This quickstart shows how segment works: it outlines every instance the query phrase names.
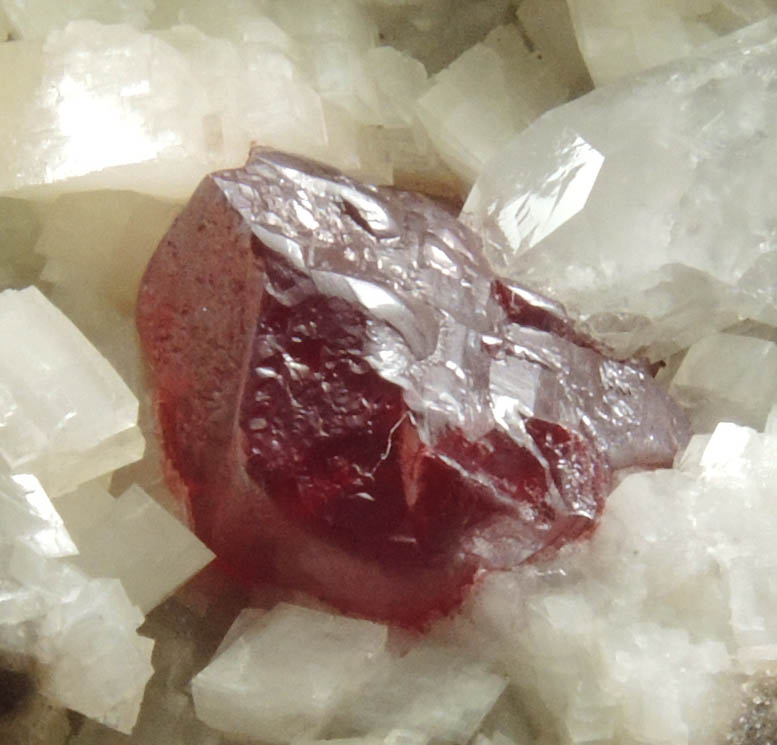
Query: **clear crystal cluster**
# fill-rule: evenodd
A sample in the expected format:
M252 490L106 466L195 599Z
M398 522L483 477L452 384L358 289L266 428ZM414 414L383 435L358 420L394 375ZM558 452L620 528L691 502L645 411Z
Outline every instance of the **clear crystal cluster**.
M777 256L772 213L777 187L773 163L777 130L774 84L777 55L777 23L772 19L740 31L684 60L600 90L548 113L520 135L482 172L464 207L465 220L484 236L496 269L558 298L584 316L596 334L624 355L640 351L658 360L746 317L771 325L777 323L774 272Z
M0 0L0 292L0 315L0 742L28 745L230 745L248 739L282 742L299 719L311 743L418 745L469 741L476 745L768 743L775 733L774 520L775 392L774 139L775 2L769 0L76 0ZM159 505L186 523L192 518L170 492L134 325L135 299L144 266L196 185L211 171L239 168L256 145L317 159L365 183L393 184L446 198L492 248L489 258L510 283L555 296L623 357L638 352L661 367L656 380L686 408L696 437L673 469L622 474L592 538L545 559L485 578L455 618L435 624L424 638L341 616L300 594L263 587L249 594L217 567L163 600L211 554ZM353 561L329 566L345 583ZM449 311L461 292L443 298Z
M6 351L0 365L0 578L2 593L0 616L0 654L23 668L37 668L38 689L45 698L125 733L132 731L150 675L153 640L137 635L144 614L210 561L213 555L137 486L115 501L100 483L101 478L141 457L145 441L136 424L139 403L116 372L83 335L37 288L0 292L0 343Z

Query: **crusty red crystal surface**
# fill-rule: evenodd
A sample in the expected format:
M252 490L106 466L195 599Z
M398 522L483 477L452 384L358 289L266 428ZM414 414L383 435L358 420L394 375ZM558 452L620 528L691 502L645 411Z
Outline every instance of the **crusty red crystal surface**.
M456 607L479 572L518 564L586 533L600 513L614 467L667 465L686 436L682 415L639 365L606 358L554 302L494 276L483 259L477 238L444 209L420 195L357 183L323 166L281 153L256 150L244 168L207 176L152 258L140 289L137 320L143 348L151 365L154 395L172 484L187 502L196 533L245 579L304 590L350 613L417 626Z

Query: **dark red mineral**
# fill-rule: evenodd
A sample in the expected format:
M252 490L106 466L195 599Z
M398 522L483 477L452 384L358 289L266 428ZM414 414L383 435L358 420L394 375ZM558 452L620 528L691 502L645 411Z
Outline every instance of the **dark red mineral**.
M354 614L416 625L456 607L479 571L515 565L586 533L598 519L614 467L667 465L686 436L682 415L641 366L606 358L554 302L493 276L483 258L477 238L445 210L420 195L360 184L325 167L284 154L258 150L244 168L207 177L162 242L147 269L138 303L138 329L153 372L153 388L171 480L187 501L197 535L245 578L299 588Z

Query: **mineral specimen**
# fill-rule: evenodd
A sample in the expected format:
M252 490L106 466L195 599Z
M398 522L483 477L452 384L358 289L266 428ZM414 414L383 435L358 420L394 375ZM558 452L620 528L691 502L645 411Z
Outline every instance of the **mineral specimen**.
M244 577L298 587L351 612L413 624L456 606L479 569L510 567L587 532L598 518L613 467L667 465L685 436L683 417L640 365L606 358L552 301L496 278L486 264L475 236L444 209L420 195L360 184L326 167L277 152L256 150L244 168L216 173L205 179L154 255L141 285L137 318L141 341L152 367L158 414L173 485L186 497L197 534Z

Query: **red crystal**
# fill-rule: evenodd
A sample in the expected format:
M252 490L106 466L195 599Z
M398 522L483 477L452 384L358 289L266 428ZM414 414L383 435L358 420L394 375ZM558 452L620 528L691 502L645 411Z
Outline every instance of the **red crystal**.
M613 466L668 464L685 435L681 414L638 365L607 359L554 302L491 275L474 236L439 206L418 195L361 185L318 165L278 153L256 151L245 168L207 177L157 250L147 270L138 302L138 330L153 372L153 387L171 484L187 502L196 533L248 581L267 581L311 593L349 612L416 626L457 606L479 570L510 567L590 531L601 509Z

